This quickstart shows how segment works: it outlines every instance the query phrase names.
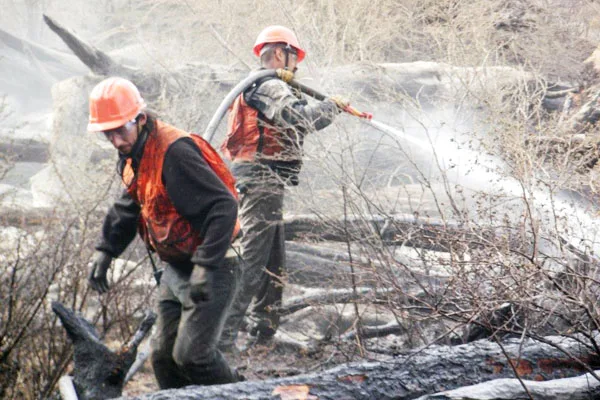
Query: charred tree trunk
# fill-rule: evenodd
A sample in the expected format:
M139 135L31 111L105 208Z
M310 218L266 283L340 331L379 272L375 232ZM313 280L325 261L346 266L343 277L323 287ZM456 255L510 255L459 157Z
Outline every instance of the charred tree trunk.
M109 55L90 44L78 36L72 31L48 16L44 14L44 20L51 30L56 33L82 62L93 72L98 75L105 76L109 76L114 75L123 77L132 81L145 96L147 99L151 99L159 95L161 91L161 85L170 80L164 79L159 75L148 73L138 69L125 66L112 59ZM174 81L177 78L172 77Z
M149 312L142 322L132 340L128 343L122 346L118 352L112 352L101 342L97 333L92 325L86 320L56 301L52 305L53 311L57 314L74 346L74 384L80 400L98 400L114 398L121 395L127 371L135 361L138 345L149 332L156 319L156 314Z
M44 14L44 20L51 30L55 32L82 62L95 73L99 75L118 75L126 77L133 77L140 73L138 70L123 66L116 62L109 56L105 53L97 49L80 38L73 32L57 23L55 20Z
M475 232L457 223L449 223L431 219L423 220L408 216L374 216L368 219L341 220L321 218L313 215L296 216L285 221L286 240L324 240L344 242L349 241L367 243L371 242L416 247L430 250L447 252L452 251L462 251L470 247L479 247L482 240L491 239L495 236L492 230L482 228L479 232Z
M380 288L383 283L379 274L382 270L393 272L398 280L396 289L406 293L421 293L424 287L432 288L441 286L446 281L445 277L434 274L420 273L426 269L426 265L422 265L420 261L399 255L394 256L385 261L372 260L355 253L351 268L348 256L336 251L329 253L316 246L287 242L286 247L287 272L286 281L292 283L312 288L343 289L351 287L353 275L357 280L357 284L364 287Z
M539 381L578 376L585 370L584 364L596 367L600 360L598 354L580 340L555 337L550 337L546 339L551 345L529 339L505 342L502 346L485 340L458 346L433 346L407 356L401 356L390 362L353 363L340 366L333 369L313 374L255 382L247 382L211 387L190 387L186 389L165 391L135 398L147 400L188 399L228 399L233 398L256 399L269 399L278 394L284 399L286 394L295 398L342 399L409 399L501 378L514 378L516 373L520 378Z
M578 377L559 379L543 382L513 379L501 379L461 388L449 391L421 397L416 400L461 400L465 399L476 400L507 400L531 398L549 400L587 400L600 398L600 382L589 373ZM595 371L596 376L600 371Z
M37 44L28 40L17 37L4 30L0 29L0 42L16 51L25 54L29 53L35 57L41 62L55 65L59 65L70 74L77 74L83 72L84 68L78 60L72 55L67 53L63 53Z
M152 73L120 64L104 52L85 41L69 29L63 26L51 17L44 15L44 20L51 30L56 33L82 62L97 75L106 76L117 75L131 80L144 95L145 100L152 100L166 93L173 95L182 95L187 87L195 82L217 82L221 85L228 88L232 86L232 82L237 82L246 71L234 71L218 72L213 68L205 64L199 65L186 65L172 69L168 74Z

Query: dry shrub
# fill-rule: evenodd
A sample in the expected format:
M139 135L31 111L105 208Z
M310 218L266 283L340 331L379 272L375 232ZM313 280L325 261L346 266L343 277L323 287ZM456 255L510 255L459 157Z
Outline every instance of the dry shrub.
M543 107L542 99L549 86L539 73L531 77L491 91L469 92L463 108L456 107L443 119L446 129L436 125L435 115L441 109L412 106L403 93L395 93L396 102L403 105L404 112L389 119L394 126L429 145L420 147L420 151L411 151L410 143L399 136L377 132L353 122L341 121L326 133L316 134L310 142L310 160L305 172L308 183L300 190L292 190L288 206L296 213L314 212L331 232L346 232L347 250L354 271L343 278L347 286L357 288L366 284L393 291L379 297L377 302L393 313L405 333L399 341L402 349L442 342L453 343L485 337L564 335L582 334L593 342L591 333L599 327L597 280L600 264L597 258L598 244L592 206L594 201L586 187L580 162L570 153L552 153L528 140L533 133L562 132L560 114L549 114ZM428 218L440 222L441 227L431 240L430 246L411 248L416 238L431 235ZM396 237L387 233L406 228L395 223L399 217L415 216L414 227L408 232ZM355 327L368 316L357 309ZM441 140L458 132L464 141ZM332 277L331 288L341 287L342 279ZM459 162L474 154L480 158L470 163ZM375 343L367 341L360 344L371 350ZM404 178L390 181L391 174Z
M0 301L3 305L0 315L0 388L4 399L28 399L49 398L60 376L69 372L72 360L72 348L64 330L50 307L52 301L57 301L83 314L85 318L93 323L103 339L108 342L124 343L130 338L151 302L153 284L151 272L139 243L124 255L124 260L133 259L125 266L114 266L109 277L113 289L107 294L100 296L89 288L87 281L88 273L87 265L100 227L108 194L105 188L96 187L90 183L90 194L104 193L104 197L90 197L89 201L78 205L64 204L44 213L41 219L24 218L24 223L21 227L3 228L3 245L0 251L0 274L2 281L0 285Z
M362 61L377 62L439 61L459 65L484 66L513 64L540 71L551 79L577 79L581 70L581 63L590 53L598 38L598 6L587 0L522 1L473 1L359 0L354 2L313 0L292 1L288 0L195 2L186 0L117 0L98 2L92 7L76 1L67 5L54 1L16 3L6 0L1 3L6 11L3 22L16 33L60 46L58 38L42 26L41 11L63 21L100 48L108 51L114 50L124 58L133 62L145 60L145 66L163 71L185 62L257 65L251 50L257 34L264 26L274 24L287 25L296 31L302 44L309 50L308 66L336 65ZM82 17L73 20L75 14ZM32 31L41 32L33 36Z
M504 164L500 174L490 186L499 186L509 174L521 191L507 201L508 196L469 190L451 181L452 167L436 163L436 155L427 155L428 164L418 154L408 151L403 140L370 132L368 146L356 124L341 123L327 133L336 140L314 139L309 164L316 165L321 179L310 179L301 190L295 190L290 210L315 212L329 224L359 220L380 217L392 222L397 213L439 218L444 224L459 223L465 233L450 239L444 252L418 248L413 258L399 257L408 247L401 241L391 244L372 228L348 238L350 257L370 260L364 265L357 263L348 285L359 286L365 280L393 290L384 303L409 332L405 345L411 347L457 336L475 320L491 334L588 333L600 323L597 307L597 261L592 252L596 239L586 231L574 232L572 222L577 216L563 214L564 204L551 201L564 185L577 186L570 160L526 145L531 133L561 132L560 118L544 113L540 103L550 81L567 81L572 86L580 82L583 61L598 40L598 7L590 1L395 1L389 0L344 2L319 0L251 2L224 0L216 2L125 0L100 2L90 9L85 2L69 3L46 1L46 11L83 32L92 44L154 70L167 71L185 62L197 62L257 66L250 50L259 31L268 24L284 24L294 29L309 52L306 65L311 73L317 73L316 67L358 62L398 62L429 60L464 66L516 65L533 74L533 80L468 98L463 113L481 110L482 119L465 130L475 135L473 149L501 156ZM1 274L0 301L3 305L0 338L2 365L9 366L18 359L21 372L8 378L2 387L7 398L34 398L50 392L70 361L69 346L47 303L53 297L82 312L117 341L127 338L151 291L135 285L134 272L126 276L108 295L99 298L86 287L86 267L104 207L94 200L89 203L59 206L48 225L24 228L35 231L27 251L6 250ZM182 98L210 96L210 83L202 85L191 78L180 99L165 99L164 108L183 106L172 118L181 127L193 126L206 115L204 110L185 109ZM427 140L432 126L422 119L420 104L408 102L403 93L386 93L387 99L403 107ZM492 314L507 302L513 308L507 319L495 319ZM540 201L534 195L541 185L548 190L550 202ZM560 239L577 237L580 242L568 246ZM74 9L81 11L81 22L69 18ZM90 194L90 199L101 198L102 190ZM412 235L424 233L416 227ZM138 249L133 258L142 259Z

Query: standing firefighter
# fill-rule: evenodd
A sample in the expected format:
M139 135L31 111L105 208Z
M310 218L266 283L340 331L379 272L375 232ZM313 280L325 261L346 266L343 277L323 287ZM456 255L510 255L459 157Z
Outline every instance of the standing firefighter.
M198 136L184 132L159 120L144 109L145 104L137 88L128 80L113 77L100 82L91 92L88 131L103 133L119 153L118 169L126 188L108 212L90 269L89 286L101 293L108 290L107 271L113 258L119 256L133 239L137 229L147 246L167 263L158 292L158 329L152 343L152 363L160 388L175 388L193 384L208 385L239 381L237 374L230 368L217 348L228 307L234 292L234 275L239 262L230 246L239 229L237 225L237 205L233 179L223 162L211 146Z
M241 283L228 318L221 343L222 349L232 349L246 312L254 297L254 305L250 314L250 334L257 337L256 343L268 343L275 333L279 324L279 316L273 309L281 304L283 288L282 276L285 270L285 258L283 212L284 187L298 185L298 175L301 168L304 137L309 132L322 129L330 125L334 118L347 103L337 96L321 102L310 104L298 93L282 80L268 77L258 81L235 100L230 110L227 136L221 148L224 155L232 161L232 171L237 181L237 187L240 194L240 216L243 234L242 241L243 258ZM261 67L267 69L283 69L287 71L287 81L292 80L297 64L304 59L306 53L300 46L294 32L284 26L269 26L259 34L253 49L255 55L260 57Z

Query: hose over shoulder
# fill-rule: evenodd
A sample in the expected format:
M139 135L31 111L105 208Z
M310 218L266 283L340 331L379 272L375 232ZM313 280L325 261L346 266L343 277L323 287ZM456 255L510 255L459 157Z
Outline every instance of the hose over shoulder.
M235 86L226 96L219 106L208 125L202 137L210 143L214 136L215 132L229 107L237 97L241 93L251 86L255 82L260 79L271 76L280 78L291 86L312 97L318 100L325 100L327 96L314 89L304 85L293 79L293 74L281 69L267 69L256 72L250 75ZM359 111L349 105L343 109L346 112L357 117L369 120L373 118L372 114Z
M277 76L277 71L274 69L269 69L265 70L261 70L248 76L248 77L238 83L227 95L220 104L217 110L214 114L202 136L204 139L210 143L220 123L230 106L236 98L258 80L266 77Z

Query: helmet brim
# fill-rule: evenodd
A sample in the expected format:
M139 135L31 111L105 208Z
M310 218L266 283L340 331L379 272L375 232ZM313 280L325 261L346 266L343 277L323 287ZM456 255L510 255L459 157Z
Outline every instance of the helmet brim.
M93 133L116 129L124 125L129 121L133 120L142 110L145 106L145 103L140 104L133 110L124 116L120 118L114 120L102 122L89 122L87 126L87 132Z
M91 133L95 133L105 131L112 130L120 127L126 124L129 119L125 119L121 120L117 120L108 122L100 123L88 123L87 127L87 131Z

